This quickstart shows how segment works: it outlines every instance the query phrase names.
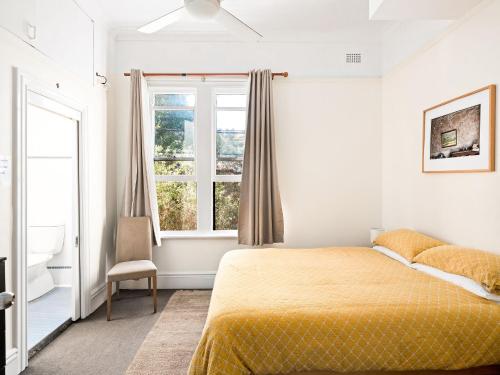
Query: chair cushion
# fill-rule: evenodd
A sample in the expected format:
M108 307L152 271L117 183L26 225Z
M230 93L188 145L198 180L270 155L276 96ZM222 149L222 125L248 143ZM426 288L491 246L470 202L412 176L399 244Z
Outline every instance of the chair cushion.
M157 269L153 262L148 260L138 260L136 261L132 261L122 262L118 263L114 266L108 271L108 281L116 281L136 279L144 278L156 275Z

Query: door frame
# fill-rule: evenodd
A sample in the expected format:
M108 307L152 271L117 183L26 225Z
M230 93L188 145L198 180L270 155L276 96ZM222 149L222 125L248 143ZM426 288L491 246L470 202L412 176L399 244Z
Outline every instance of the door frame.
M14 82L15 98L13 108L13 203L13 255L14 291L17 301L13 313L13 344L17 349L18 371L22 371L27 367L28 361L27 336L27 263L26 235L27 227L26 177L27 157L26 149L27 135L27 121L28 91L33 92L79 113L80 119L77 132L78 174L79 232L79 271L80 277L79 288L80 304L76 318L85 318L90 307L89 277L88 220L88 200L87 149L87 141L86 132L88 120L88 111L86 106L71 98L62 94L49 85L14 67Z

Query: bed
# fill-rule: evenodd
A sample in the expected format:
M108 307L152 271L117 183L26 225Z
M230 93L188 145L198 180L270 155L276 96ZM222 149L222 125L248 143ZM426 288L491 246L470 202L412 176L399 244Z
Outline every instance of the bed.
M500 305L476 296L458 287L413 269L368 248L348 248L235 250L226 254L221 261L214 287L206 324L189 369L189 375L294 374L369 373L421 370L447 370L474 369L475 373L496 373L500 368L492 365L500 364Z

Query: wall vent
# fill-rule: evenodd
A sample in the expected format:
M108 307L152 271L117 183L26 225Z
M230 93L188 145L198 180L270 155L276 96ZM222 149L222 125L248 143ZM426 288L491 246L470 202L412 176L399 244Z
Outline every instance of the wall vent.
M361 63L361 53L346 53L346 63L353 64Z

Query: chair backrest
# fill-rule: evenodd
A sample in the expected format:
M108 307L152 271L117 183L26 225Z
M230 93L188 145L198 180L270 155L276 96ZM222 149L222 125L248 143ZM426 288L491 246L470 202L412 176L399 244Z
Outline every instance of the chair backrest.
M148 217L120 217L118 224L116 244L116 263L120 262L138 260L152 260L152 240L150 218Z

